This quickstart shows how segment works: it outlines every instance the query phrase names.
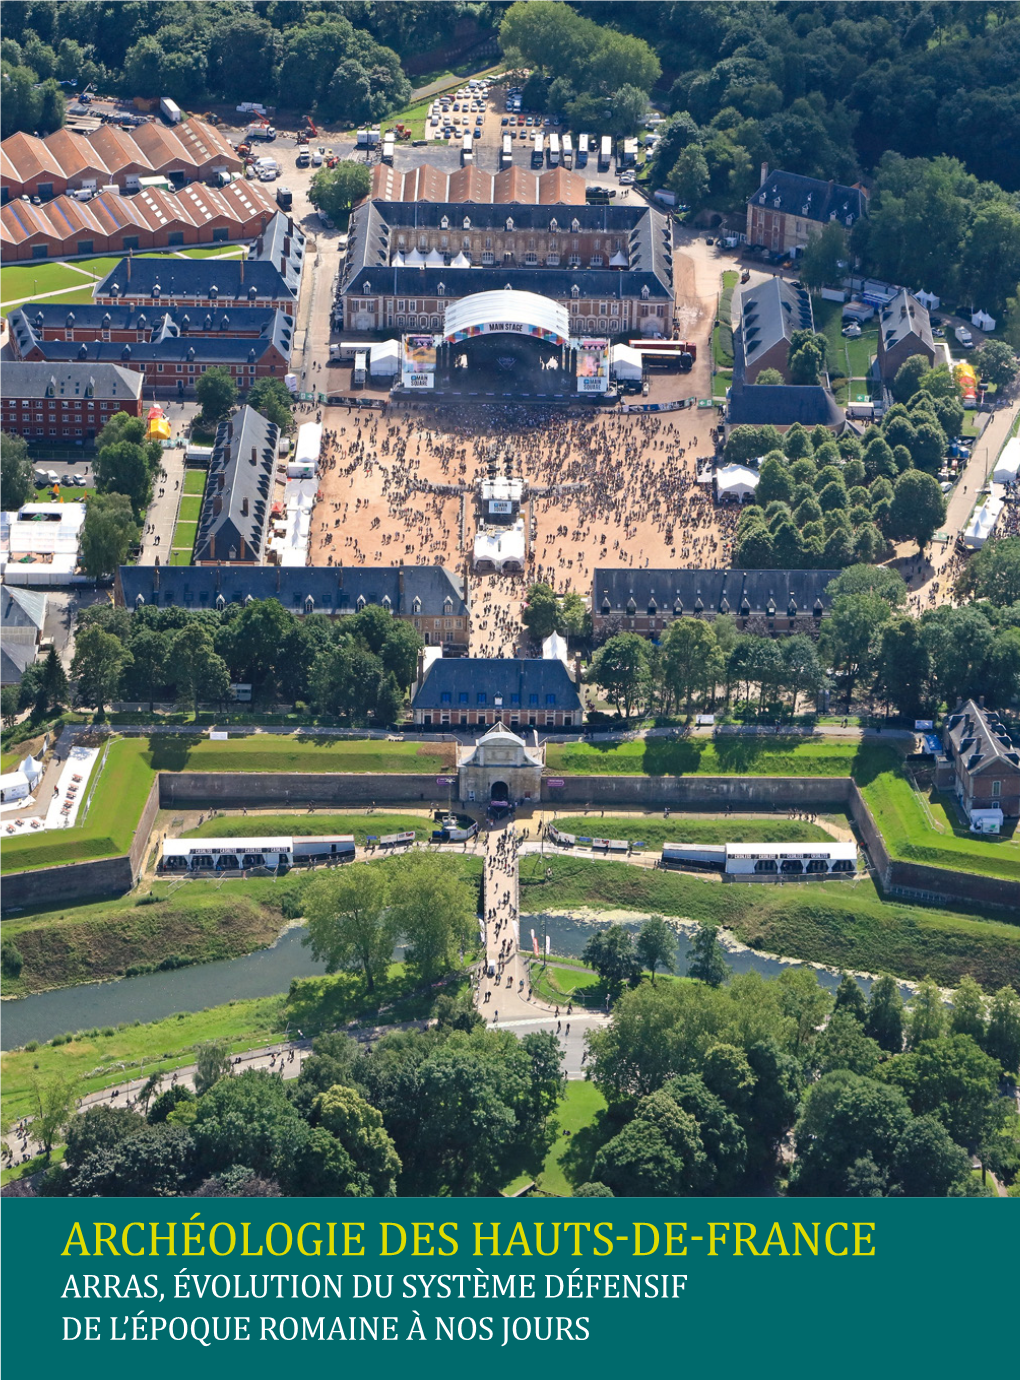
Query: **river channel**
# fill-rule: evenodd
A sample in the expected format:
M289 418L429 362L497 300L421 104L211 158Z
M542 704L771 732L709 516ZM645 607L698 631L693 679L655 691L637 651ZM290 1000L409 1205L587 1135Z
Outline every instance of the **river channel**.
M132 977L117 981L77 985L2 1003L0 1041L3 1049L16 1049L31 1041L44 1042L64 1033L139 1021L152 1022L180 1012L193 1012L233 1000L269 996L287 991L292 979L324 972L324 964L316 963L302 943L303 926L287 929L272 947L239 958ZM593 914L575 915L558 914L522 916L522 945L529 947L533 928L540 948L547 934L553 954L578 958L600 917ZM754 970L765 976L775 976L788 966L802 966L794 960L786 961L739 948L726 955L735 972ZM677 935L678 973L684 973L690 941L685 932ZM825 970L818 970L819 981L834 991L839 977ZM635 934L643 917L623 922ZM870 979L858 979L865 991L870 989Z

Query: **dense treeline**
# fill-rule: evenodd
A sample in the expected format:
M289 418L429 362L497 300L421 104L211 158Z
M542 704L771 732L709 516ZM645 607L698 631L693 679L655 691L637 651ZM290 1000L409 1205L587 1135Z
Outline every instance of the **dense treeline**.
M114 701L176 701L181 710L192 711L199 702L224 705L231 700L230 683L250 684L255 707L307 703L319 712L355 726L392 724L402 716L406 692L415 676L422 639L415 627L379 606L369 605L356 614L335 622L323 617L299 617L272 598L200 611L146 606L134 611L103 604L84 609L79 617L72 677L79 703L100 708ZM26 672L23 688L24 708L35 701L35 677Z
M581 1196L760 1194L859 1196L960 1196L978 1191L970 1156L1009 1185L1020 1173L1020 1119L1007 1092L1020 1066L1020 998L1008 987L988 998L972 979L963 979L948 1008L934 982L922 981L906 1008L893 978L879 978L867 999L855 980L845 976L833 998L810 969L789 969L776 979L731 974L710 925L697 934L687 979L650 981L639 973L651 956L668 970L673 938L663 921L652 921L629 957L630 936L617 925L592 936L609 989L619 993L609 1025L587 1033L587 1073L609 1106L561 1155L562 1170ZM48 1149L66 1134L64 1164L49 1170L39 1189L49 1195L355 1196L495 1194L521 1173L536 1174L557 1135L556 1112L564 1091L561 1048L554 1034L489 1030L463 992L439 996L430 1028L385 1034L368 1053L341 1032L320 1035L296 1079L284 1082L281 1070L234 1072L226 1046L199 1046L194 1092L155 1074L139 1094L140 1111L101 1106L75 1116L71 1086L40 1089L38 1132ZM655 923L668 931L646 951ZM792 1132L793 1164L779 1150Z
M1020 537L994 542L972 558L959 587L960 605L942 604L915 617L906 611L906 584L896 571L863 563L847 567L827 588L833 605L815 637L804 632L772 639L765 618L741 632L731 611L708 621L686 616L673 620L656 646L637 633L613 632L594 654L587 676L626 717L640 709L663 716L689 715L697 708L749 709L772 716L797 713L805 699L820 704L822 692L831 688L849 708L854 700L880 705L909 719L931 716L963 699L985 695L990 704L1008 708L1020 694Z
M75 81L79 92L92 83L103 94L170 96L189 109L211 100L278 102L290 109L317 110L325 117L347 122L380 117L404 103L412 87L401 67L400 57L444 47L462 25L475 26L482 38L492 25L492 7L483 3L424 4L417 0L315 0L279 3L274 0L222 0L214 5L178 0L154 4L139 0L111 3L100 0L31 0L7 7L2 53L4 69L12 78L4 97L3 137L17 129L48 131L63 122L63 102L57 81Z

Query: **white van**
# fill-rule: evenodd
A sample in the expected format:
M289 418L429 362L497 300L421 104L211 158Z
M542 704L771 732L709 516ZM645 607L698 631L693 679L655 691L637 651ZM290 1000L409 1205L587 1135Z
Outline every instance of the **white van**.
M312 165L316 167L321 167L323 163L323 156L321 152L315 151L312 155Z

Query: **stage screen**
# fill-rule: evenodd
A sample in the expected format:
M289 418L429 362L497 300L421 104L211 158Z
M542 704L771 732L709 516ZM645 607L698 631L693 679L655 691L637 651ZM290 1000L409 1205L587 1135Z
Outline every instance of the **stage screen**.
M585 339L578 342L577 353L577 392L582 393L605 393L608 389L609 339Z
M402 381L404 388L429 389L434 388L437 351L434 337L430 335L404 335L403 340Z

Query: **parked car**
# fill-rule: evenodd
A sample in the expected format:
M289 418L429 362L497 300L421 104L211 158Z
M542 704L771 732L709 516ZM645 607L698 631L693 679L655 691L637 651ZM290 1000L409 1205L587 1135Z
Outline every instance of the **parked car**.
M76 487L85 487L88 481L86 474L77 473L73 475L73 482Z
M852 322L842 328L841 334L845 337L851 339L855 339L861 337L863 333L860 323Z

